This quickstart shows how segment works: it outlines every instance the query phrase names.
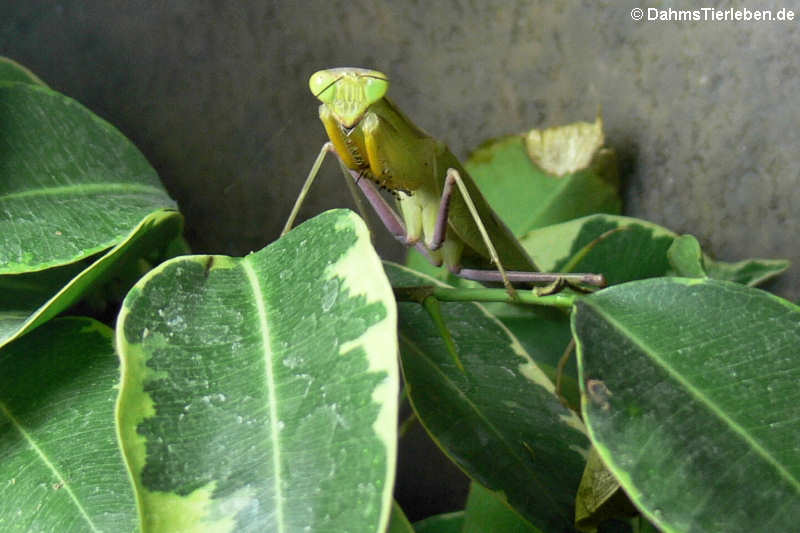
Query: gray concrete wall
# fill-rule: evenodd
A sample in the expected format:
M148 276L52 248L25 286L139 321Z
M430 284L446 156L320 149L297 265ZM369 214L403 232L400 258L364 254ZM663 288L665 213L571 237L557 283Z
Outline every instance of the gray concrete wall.
M800 23L716 22L634 22L629 14L636 2L559 2L494 0L421 2L329 1L321 2L217 2L206 0L164 2L0 0L0 52L26 64L55 88L73 96L121 128L147 154L187 216L190 240L198 251L240 254L274 240L324 136L306 82L311 71L328 66L354 65L376 67L392 76L392 95L411 117L462 155L486 137L592 117L602 105L609 144L620 151L625 179L626 212L695 235L718 258L734 260L751 256L788 257L800 265L799 219L794 208L800 201L800 168L795 162L800 136L800 107L797 103ZM328 164L325 181L316 190L303 216L328 208L350 204L333 164ZM798 266L773 287L792 299L800 297ZM380 245L396 257L400 251L386 239ZM783 4L770 3L776 12Z

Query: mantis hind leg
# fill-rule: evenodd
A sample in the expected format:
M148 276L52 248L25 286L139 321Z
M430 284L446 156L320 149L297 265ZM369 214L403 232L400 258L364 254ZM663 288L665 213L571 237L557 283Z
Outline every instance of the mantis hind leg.
M479 231L493 263L496 267L497 271L472 271L476 272L492 272L499 275L499 279L487 280L478 279L469 277L470 270L461 268L452 261L446 261L448 268L455 274L466 279L474 279L478 281L501 281L514 301L518 299L516 292L506 272L468 191L458 171L450 167L447 171L436 221L433 240L429 247L434 250L446 243L446 233L448 221L450 204L454 185L457 186Z
M433 242L428 245L434 250L446 243L446 234L450 203L454 185L458 186L460 192L479 230L493 262L496 266L497 270L466 269L446 260L449 269L456 275L463 278L481 282L502 282L511 296L516 300L516 293L511 283L549 283L556 284L552 292L556 292L566 284L587 284L601 287L605 286L605 279L601 274L581 273L553 273L518 271L509 271L505 270L465 185L457 170L450 168L447 172L434 232Z

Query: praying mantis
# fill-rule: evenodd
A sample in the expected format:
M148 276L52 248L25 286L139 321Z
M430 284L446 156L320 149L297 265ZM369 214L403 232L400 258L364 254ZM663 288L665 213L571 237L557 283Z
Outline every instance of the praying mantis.
M319 115L329 139L323 146L310 171L281 235L289 231L327 153L335 154L347 176L355 181L387 229L403 244L415 247L436 266L443 264L456 276L480 282L502 282L513 299L517 296L512 283L539 284L565 283L604 286L605 280L601 274L575 273L541 273L520 243L490 206L468 173L446 145L417 127L385 96L389 86L389 78L379 71L360 68L332 68L315 72L308 81L312 94L321 101ZM390 190L395 197L402 218L379 193L376 186Z

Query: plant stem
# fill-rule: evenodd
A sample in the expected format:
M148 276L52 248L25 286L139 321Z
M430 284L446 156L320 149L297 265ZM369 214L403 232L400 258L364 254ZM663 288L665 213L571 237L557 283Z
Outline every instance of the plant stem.
M434 296L437 300L453 302L462 301L520 303L563 308L571 308L577 295L572 293L564 292L540 296L531 291L518 291L518 300L513 300L505 289L497 288L456 288L429 286L413 286L411 287L394 287L395 298L399 301L405 301L422 302L427 296Z
M398 430L398 439L403 438L408 431L415 425L418 420L416 416L416 413L412 411L410 415L399 425Z

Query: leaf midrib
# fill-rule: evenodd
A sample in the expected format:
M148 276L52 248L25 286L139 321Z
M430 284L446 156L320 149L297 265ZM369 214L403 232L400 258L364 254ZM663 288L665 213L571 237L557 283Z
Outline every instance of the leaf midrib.
M0 202L16 200L23 198L41 196L57 196L62 197L66 195L72 195L74 196L83 195L87 196L102 193L120 191L165 194L163 190L156 186L133 183L86 183L82 184L63 185L41 188L22 190L0 195Z
M269 408L270 425L273 471L273 486L277 527L276 531L285 532L284 512L283 508L284 496L282 491L281 452L278 423L277 397L275 393L276 389L273 354L271 350L271 341L266 309L263 298L260 297L263 293L256 273L252 266L245 260L242 264L253 293L258 315L259 329L262 337L263 353Z
M7 417L44 464L53 474L58 480L61 486L67 493L75 505L79 512L84 518L92 531L100 532L86 510L81 504L75 493L72 490L71 486L54 464L50 461L45 453L36 443L34 438L25 430L23 426L9 410L4 402L0 402L0 411Z

